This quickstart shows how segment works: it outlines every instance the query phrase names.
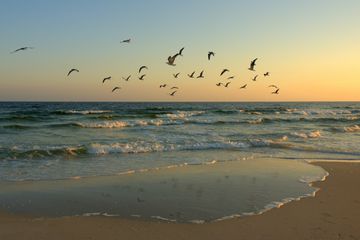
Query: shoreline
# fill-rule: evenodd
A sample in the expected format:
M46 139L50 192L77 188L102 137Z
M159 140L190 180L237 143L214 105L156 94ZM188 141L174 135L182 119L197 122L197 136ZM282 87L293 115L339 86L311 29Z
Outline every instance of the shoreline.
M249 216L202 224L174 223L123 219L104 217L88 217L34 218L4 213L0 213L0 239L68 239L72 238L81 239L210 239L318 239L360 239L360 233L357 222L360 218L360 194L354 182L360 182L360 164L356 162L347 162L343 163L324 161L312 161L309 163L324 168L329 174L325 181L319 181L309 184L319 189L314 197L302 198L298 201L291 201L278 208L273 208L259 215Z

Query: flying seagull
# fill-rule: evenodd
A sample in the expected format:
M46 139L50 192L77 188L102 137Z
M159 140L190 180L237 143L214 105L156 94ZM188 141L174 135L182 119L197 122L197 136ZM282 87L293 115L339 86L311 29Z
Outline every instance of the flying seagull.
M122 88L118 87L114 87L116 88L113 88L112 92L113 92Z
M255 71L254 67L256 66L256 62L258 59L259 58L255 58L255 59L251 61L250 66L248 69L248 70L253 71Z
M129 80L131 77L131 75L130 75L126 78L122 77L125 81L129 81Z
M279 87L278 89L275 89L277 90L271 93L273 94L279 94L279 89L280 91Z
M216 84L216 86L220 86L224 84L220 82Z
M221 73L220 72L220 76L221 76L225 73L230 71L227 69L223 69Z
M263 74L265 77L270 76L270 72L267 72Z
M179 56L179 53L176 54L172 56L169 56L167 60L168 60L166 63L171 66L175 66L177 65L173 63L175 62L177 56Z
M120 42L121 43L130 43L131 41L131 39L127 39Z
M173 91L174 92L168 94L171 96L174 96L177 91Z
M275 85L270 85L267 87L272 87L277 89L279 88Z
M251 80L256 81L258 76L258 75L257 75Z
M181 56L183 56L182 53L184 49L184 47L180 49L178 54Z
M147 74L143 74L143 75L139 77L139 80L144 80L144 78L146 75Z
M164 88L168 85L166 84L162 84L164 85L160 85L160 88Z
M223 86L227 88L231 82L228 82Z
M187 75L191 78L194 78L195 71L190 74Z
M211 56L215 56L215 53L211 51L209 51L208 54L208 60L212 59L211 58Z
M231 76L226 79L228 80L236 78L234 77L236 76Z
M73 72L79 72L79 70L78 69L74 69L74 68L70 70L67 75L68 76Z
M247 86L247 84L246 84L242 86L241 85L240 89L245 89Z
M11 52L11 54L21 51L29 50L30 49L34 49L34 47L21 47L23 48L19 48Z
M111 76L104 78L102 82L103 83L108 80L111 80Z
M170 88L172 89L179 89L179 88L175 86L175 87Z
M140 67L138 72L140 73L143 69L148 69L147 66L142 66Z
M204 71L203 69L197 78L204 78L203 74L204 72Z
M180 73L175 73L177 74L173 74L174 78L178 78L178 77Z

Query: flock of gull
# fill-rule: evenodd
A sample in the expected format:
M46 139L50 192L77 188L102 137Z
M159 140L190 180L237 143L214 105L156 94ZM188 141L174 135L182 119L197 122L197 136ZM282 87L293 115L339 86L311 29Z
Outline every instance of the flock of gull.
M185 48L183 46L176 54L168 56L166 64L170 66L176 66L175 62L178 56L183 57L183 52ZM144 65L139 68L138 73L138 80L144 81L147 74L144 74L144 71L148 70L148 66ZM158 87L163 88L170 88L169 96L175 96L179 88L175 86L171 87L166 84L162 84ZM186 75L191 79L201 79L205 78L203 69L197 76L195 71ZM220 82L216 83L216 86L220 87L222 86L228 88L231 83L230 79L231 80L235 78L233 75L226 78L227 82ZM255 69L258 58L256 58L250 62L249 71L256 72L256 69ZM27 50L34 49L34 47L21 47L11 52L11 54ZM273 89L272 94L279 94L279 88L275 85L269 85L268 87ZM74 73L78 73L80 72L77 68L73 68L68 71L67 76L68 77ZM209 60L210 62L212 58L215 57L215 52L209 51L207 55L208 62ZM220 73L220 77L223 77L225 74L230 73L230 70L225 68ZM111 80L113 78L110 76L103 78L102 82L103 84L107 81ZM131 79L132 75L128 75L127 77L122 77L123 80L127 82ZM126 39L120 42L121 43L131 44L131 39ZM114 92L122 88L116 85L111 91ZM181 73L179 72L173 74L173 78L177 79ZM239 89L246 89L249 84L245 84L241 86L240 85ZM252 81L257 81L259 76L257 73L252 79ZM269 77L271 72L266 72L262 75L265 77Z

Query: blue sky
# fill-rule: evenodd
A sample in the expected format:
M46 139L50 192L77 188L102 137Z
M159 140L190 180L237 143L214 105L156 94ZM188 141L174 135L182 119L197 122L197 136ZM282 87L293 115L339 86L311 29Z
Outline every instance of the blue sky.
M360 2L355 0L339 1L332 0L304 1L244 1L234 0L222 1L210 0L206 1L144 0L109 1L81 0L74 1L36 0L5 0L1 1L0 18L1 43L0 48L0 100L154 100L165 101L169 100L168 94L161 95L156 86L169 80L173 71L190 72L194 69L205 69L209 73L206 88L207 94L198 94L197 88L205 86L182 79L183 88L187 90L175 100L230 100L359 100L353 87L343 89L339 77L346 76L345 83L359 89L360 85L355 83L359 76L359 64L353 62L358 54L360 17L358 13ZM251 75L245 71L250 60L255 57L261 57L263 69L276 73L272 82L284 86L287 91L276 99L271 96L263 97L265 93L264 87L254 88L239 98L236 91L220 92L212 86L218 81L216 72L229 65L235 74L241 76L236 84L240 85L247 82ZM109 95L108 90L97 84L103 77L110 75L117 79L124 75L131 74L135 75L138 66L143 64L152 65L151 74L148 81L142 85L138 82L130 86L128 92L120 95ZM176 69L170 69L164 63L167 56L186 46L186 56ZM78 67L82 71L71 84L63 77L70 67ZM13 56L8 52L23 46L34 46L35 50ZM309 89L302 88L306 94L295 94L291 86L302 85L304 81L307 85L314 83ZM211 66L206 60L206 53L210 50L217 52L216 59ZM130 37L134 41L128 46L120 46L119 41ZM111 86L120 85L127 89L122 82L113 82ZM313 90L323 89L327 90L321 95ZM340 89L343 90L337 95L333 95ZM332 69L336 65L340 69ZM332 74L328 74L327 67Z

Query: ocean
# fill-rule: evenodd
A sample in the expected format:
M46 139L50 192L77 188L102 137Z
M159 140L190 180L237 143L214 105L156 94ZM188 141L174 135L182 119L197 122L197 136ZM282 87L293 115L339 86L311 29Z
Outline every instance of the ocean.
M360 102L254 103L170 103L66 102L0 102L0 181L2 188L8 190L1 193L0 206L13 211L52 216L105 214L113 216L142 216L181 221L207 221L245 214L262 212L274 203L282 203L287 200L312 195L316 190L307 184L309 179L322 179L327 174L322 169L308 164L303 160L360 160ZM81 207L65 208L63 197L71 195L76 199L80 181L82 189L79 198L94 195L93 189L108 189L108 193L98 192L99 196L118 196L102 202L98 199ZM33 184L51 196L53 185L62 183L70 187L60 188L53 203L60 201L56 212L52 206L45 208ZM117 191L108 187L120 180L125 184ZM30 198L33 205L27 208L21 207ZM160 188L165 181L176 188ZM131 203L136 204L125 211L121 206ZM194 195L188 194L188 200L180 196L187 195L185 189L193 191ZM152 189L160 198L156 198L145 189ZM129 199L122 204L117 203L117 199ZM22 192L21 200L13 201ZM221 185L228 179L230 184ZM27 183L29 188L23 193ZM136 186L137 191L131 191ZM182 184L177 180L182 179Z

